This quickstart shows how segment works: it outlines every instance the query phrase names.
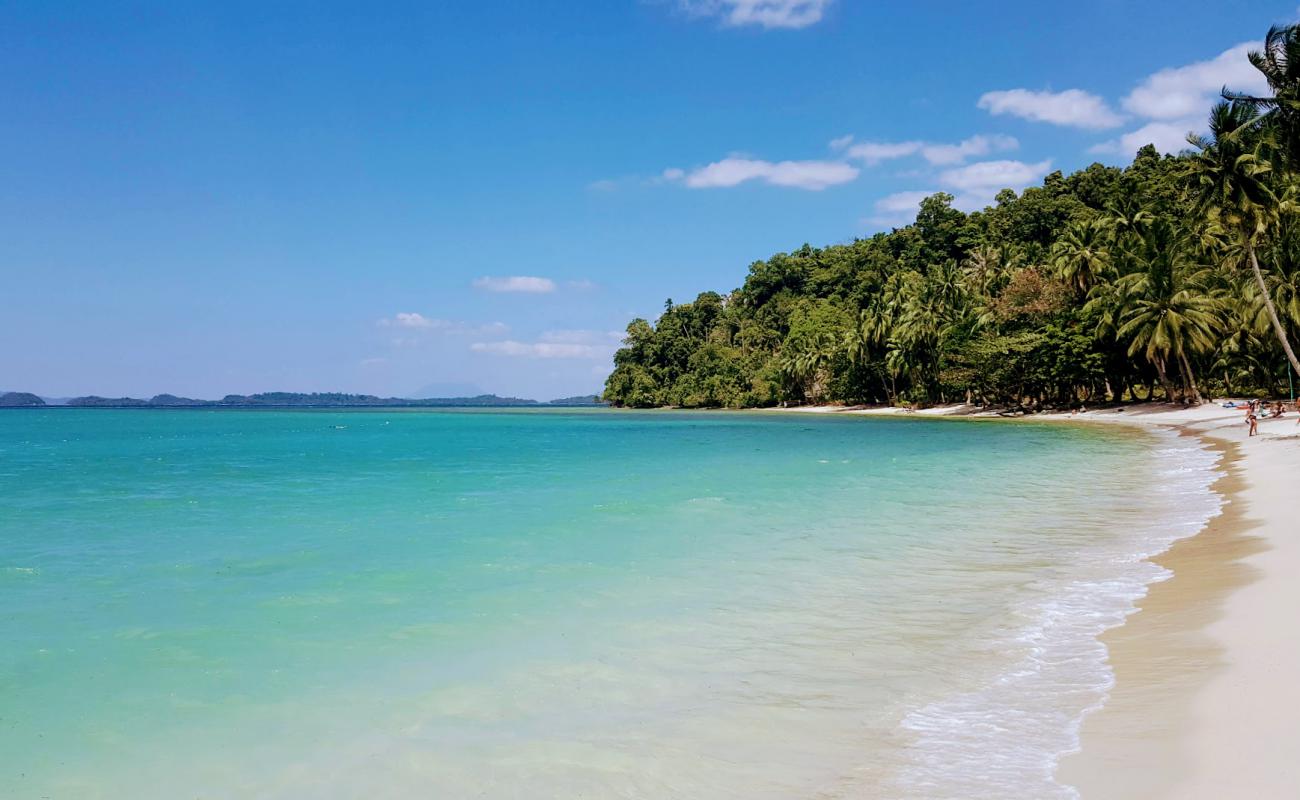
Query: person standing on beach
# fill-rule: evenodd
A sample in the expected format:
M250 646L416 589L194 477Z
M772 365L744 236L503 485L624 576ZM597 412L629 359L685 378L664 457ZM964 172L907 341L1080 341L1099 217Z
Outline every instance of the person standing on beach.
M1257 435L1258 418L1254 404L1252 403L1249 408L1247 413L1248 433L1248 437L1252 437Z

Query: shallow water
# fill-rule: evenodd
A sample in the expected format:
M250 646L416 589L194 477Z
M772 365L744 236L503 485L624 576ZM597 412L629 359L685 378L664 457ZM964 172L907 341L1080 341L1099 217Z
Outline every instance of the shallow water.
M1111 677L1097 633L1119 622L1161 569L1144 560L1216 513L1211 454L1175 435L1061 425L803 415L586 411L130 411L56 409L0 412L0 797L25 798L512 798L1073 797L1052 778L1058 756L1076 746L1080 716L1103 700Z

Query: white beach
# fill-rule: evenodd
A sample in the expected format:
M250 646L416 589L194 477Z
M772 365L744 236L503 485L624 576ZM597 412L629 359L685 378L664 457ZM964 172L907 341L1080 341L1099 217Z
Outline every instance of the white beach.
M1103 708L1084 719L1081 752L1063 758L1057 777L1087 798L1162 798L1289 797L1300 783L1300 765L1295 744L1300 737L1300 631L1291 618L1300 601L1300 505L1294 497L1300 474L1300 430L1294 410L1277 420L1261 419L1258 437L1248 437L1242 409L1224 409L1219 402L1192 408L1147 404L1075 414L1038 414L1024 419L1090 424L1161 426L1199 437L1221 452L1220 470L1226 474L1214 488L1225 496L1225 511L1196 536L1179 542L1155 560L1173 571L1171 579L1154 584L1124 625L1104 634L1117 682ZM816 413L923 416L994 416L968 406L947 406L911 412L884 408L839 408L822 406L794 409Z

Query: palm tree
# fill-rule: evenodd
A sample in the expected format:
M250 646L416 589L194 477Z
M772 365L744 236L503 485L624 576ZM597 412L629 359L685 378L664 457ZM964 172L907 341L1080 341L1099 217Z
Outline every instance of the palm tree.
M1192 134L1187 140L1199 150L1190 163L1189 177L1198 212L1215 225L1222 227L1245 252L1276 336L1295 372L1300 376L1300 362L1292 349L1275 307L1256 255L1257 244L1279 219L1282 204L1268 183L1271 166L1249 142L1251 129L1257 118L1248 104L1221 102L1210 113L1210 138Z
M1168 375L1169 359L1175 360L1183 380L1183 394L1199 404L1201 399L1190 357L1211 350L1215 342L1215 335L1221 326L1221 306L1216 294L1193 282L1197 276L1188 273L1195 268L1189 237L1163 218L1146 227L1136 256L1145 269L1119 279L1121 308L1116 335L1119 339L1129 338L1128 356L1141 354L1154 366L1169 399L1174 399L1173 387Z
M1264 76L1273 96L1256 96L1224 90L1223 97L1235 104L1247 108L1256 115L1255 125L1269 130L1278 145L1277 154L1285 164L1300 166L1300 25L1272 26L1266 36L1263 50L1250 52L1247 59Z
M1222 378L1227 394L1233 394L1234 377L1239 377L1241 384L1268 385L1270 370L1261 361L1259 356L1265 351L1260 333L1267 334L1269 326L1266 319L1260 326L1259 305L1250 292L1250 284L1245 284L1227 298L1222 308L1225 319L1224 328L1226 332L1217 343L1211 370Z
M780 363L780 370L800 387L801 391L807 399L816 402L822 398L828 377L830 364L837 351L838 343L828 332L820 331L802 341L796 351L783 357Z
M1003 260L1003 252L997 247L987 243L981 243L971 250L962 265L967 281L979 292L988 293L992 287L993 282L1000 276Z
M1267 262L1273 266L1272 296L1280 318L1290 333L1300 330L1300 220L1294 215L1286 215L1270 241L1270 247L1263 251Z
M1177 358L1184 381L1184 389L1198 405L1202 400L1188 354L1206 351L1213 346L1218 324L1216 300L1191 290L1184 289L1167 296L1141 296L1136 298L1119 333L1134 337L1128 351L1130 356L1141 353L1155 368L1172 399L1172 385L1168 379L1167 364L1169 357Z
M1052 247L1052 261L1060 277L1075 290L1077 297L1084 297L1095 283L1110 270L1111 258L1105 242L1105 224L1098 219L1091 222L1073 222Z
M1107 207L1107 213L1106 222L1113 230L1117 236L1134 232L1140 232L1143 227L1155 219L1154 213L1143 205L1137 197L1127 196Z

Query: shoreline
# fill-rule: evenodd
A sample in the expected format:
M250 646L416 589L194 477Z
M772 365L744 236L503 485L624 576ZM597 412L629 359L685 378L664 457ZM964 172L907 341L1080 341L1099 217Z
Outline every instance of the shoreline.
M1291 795L1300 777L1294 753L1300 738L1300 722L1289 712L1300 699L1295 679L1300 673L1300 635L1286 616L1300 601L1300 549L1294 539L1292 487L1300 477L1300 432L1294 412L1278 420L1261 420L1259 437L1247 438L1241 411L1202 406L1196 409L1152 411L1131 421L1165 425L1198 437L1221 453L1220 470L1226 474L1211 487L1225 498L1224 510L1195 536L1180 541L1154 560L1174 572L1169 580L1153 585L1124 625L1105 634L1117 683L1104 707L1084 720L1081 752L1063 759L1058 775L1088 797L1205 799L1238 796L1282 797Z
M1009 419L1164 428L1197 438L1219 454L1218 478L1210 488L1223 498L1222 511L1200 530L1150 560L1173 572L1170 578L1152 584L1122 625L1107 630L1099 639L1107 646L1116 681L1102 707L1085 715L1080 732L1081 750L1062 756L1056 771L1059 782L1076 788L1084 798L1219 798L1252 794L1265 797L1288 796L1300 782L1300 767L1293 755L1300 738L1300 720L1288 712L1300 702L1300 635L1283 615L1300 603L1300 542L1291 542L1296 508L1289 491L1300 479L1300 432L1294 411L1279 420L1261 420L1259 437L1247 438L1242 411L1213 405L1185 408L1152 403L1078 413L1048 413L1009 418L960 405L910 412L889 408L802 407L783 411L942 418Z

